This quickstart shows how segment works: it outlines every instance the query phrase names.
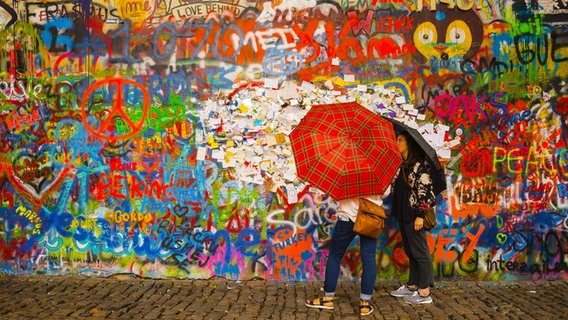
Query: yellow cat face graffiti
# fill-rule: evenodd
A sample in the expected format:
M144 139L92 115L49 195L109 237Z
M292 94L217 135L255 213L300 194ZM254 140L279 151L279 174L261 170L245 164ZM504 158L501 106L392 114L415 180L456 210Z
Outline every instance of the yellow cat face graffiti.
M429 57L433 56L442 59L450 59L456 56L463 56L468 52L472 44L471 32L469 26L463 21L453 21L448 27L445 34L440 36L446 41L442 42L438 41L438 31L435 25L430 22L426 22L418 26L414 34L414 42L418 52L419 52L425 57Z
M453 9L448 9L444 6L437 6L437 11L431 11L425 7L424 11L413 13L413 41L416 48L416 59L422 62L433 58L442 60L446 60L458 57L465 59L473 57L478 50L483 37L483 29L481 21L473 10L464 11L457 8Z

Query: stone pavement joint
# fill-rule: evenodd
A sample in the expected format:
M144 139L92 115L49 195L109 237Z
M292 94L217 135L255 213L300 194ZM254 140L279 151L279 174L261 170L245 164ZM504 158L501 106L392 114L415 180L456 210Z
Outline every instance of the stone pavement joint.
M304 305L306 299L321 295L321 282L278 283L257 279L240 282L216 277L209 279L149 279L126 275L115 275L110 277L60 276L35 275L27 276L2 276L0 278L0 320L47 319L181 319L185 320L200 319L273 319L296 320L359 319L359 281L343 281L338 284L334 310L320 310L308 308ZM487 282L456 280L438 281L432 292L434 303L429 305L410 305L398 298L391 297L388 293L402 284L397 281L381 281L376 283L372 302L376 312L362 319L504 319L564 319L568 313L568 282L561 280L534 280Z

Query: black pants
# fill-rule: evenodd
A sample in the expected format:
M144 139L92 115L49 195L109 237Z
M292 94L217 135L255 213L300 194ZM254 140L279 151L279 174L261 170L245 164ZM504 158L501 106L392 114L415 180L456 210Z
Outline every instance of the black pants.
M418 231L414 231L414 221L409 222L405 222L399 219L399 223L401 231L403 245L405 252L409 259L410 265L410 273L407 285L412 286L417 285L419 289L425 289L433 286L433 272L432 259L427 242L426 235L426 231L422 229Z

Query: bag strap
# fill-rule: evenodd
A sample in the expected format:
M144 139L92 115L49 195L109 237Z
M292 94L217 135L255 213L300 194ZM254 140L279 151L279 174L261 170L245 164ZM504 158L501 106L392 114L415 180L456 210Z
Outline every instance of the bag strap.
M415 192L414 188L411 187L408 181L408 177L406 173L404 167L404 163L401 167L402 173L403 171L404 180L406 184L409 188L414 195L415 193Z

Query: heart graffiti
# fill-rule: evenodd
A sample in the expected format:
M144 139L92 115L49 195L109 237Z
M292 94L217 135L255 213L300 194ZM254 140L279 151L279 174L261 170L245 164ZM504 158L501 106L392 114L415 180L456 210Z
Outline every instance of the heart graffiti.
M37 211L47 198L59 189L61 185L67 178L72 176L70 167L56 168L46 151L41 151L36 154L25 152L18 155L11 165L6 167L6 175L8 179L21 196L25 198Z
M12 167L14 175L21 181L30 186L39 194L43 185L53 177L53 162L49 160L49 156L45 154L36 155L20 154L14 161Z

